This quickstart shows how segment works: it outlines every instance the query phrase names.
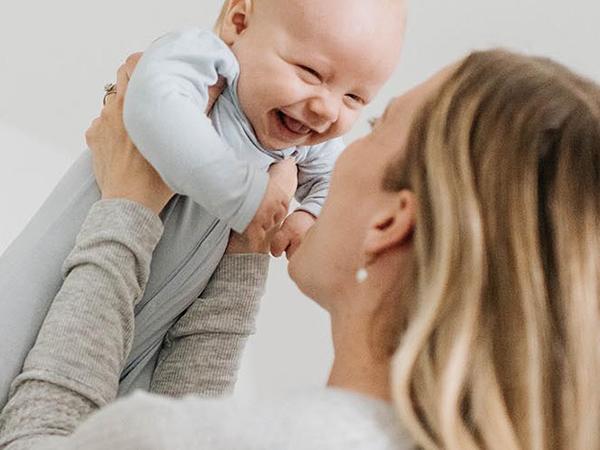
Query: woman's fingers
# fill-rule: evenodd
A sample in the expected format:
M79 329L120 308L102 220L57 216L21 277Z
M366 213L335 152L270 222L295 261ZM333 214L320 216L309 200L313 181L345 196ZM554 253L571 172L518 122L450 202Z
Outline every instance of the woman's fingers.
M130 77L132 73L143 54L143 52L137 52L128 56L125 62L125 65L129 72L128 71Z
M98 131L98 128L100 124L100 119L101 118L97 117L91 123L89 127L86 131L85 134L85 138L87 146L91 151L94 148L92 144Z
M126 92L128 83L130 78L134 71L136 66L143 54L142 52L136 52L138 53L131 54L126 60L119 68L117 72L117 81L116 85L117 99L123 100Z
M126 90L127 89L127 85L129 81L129 76L125 65L121 65L117 71L116 94L116 98L122 100L124 99Z
M138 151L126 132L123 122L123 101L129 80L142 53L137 53L130 56L117 71L116 93L112 93L107 96L105 105L101 112L100 117L93 120L86 134L86 141L93 154L93 161L94 173L103 198L126 198L140 203L152 209L158 214L173 194L158 174L143 157Z
M209 87L208 92L208 104L205 113L209 115L211 111L214 104L225 88L226 86L226 79L220 76L216 84Z

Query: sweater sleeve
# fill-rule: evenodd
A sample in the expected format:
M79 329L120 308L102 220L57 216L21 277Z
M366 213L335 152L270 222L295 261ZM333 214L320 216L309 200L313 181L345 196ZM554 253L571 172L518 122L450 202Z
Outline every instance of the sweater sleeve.
M180 396L193 393L208 397L222 396L233 392L243 350L248 336L255 332L255 322L260 300L263 295L268 271L269 256L260 254L226 254L203 293L169 331L165 338L153 376L151 387L152 392L174 396Z
M134 303L141 298L149 275L152 253L162 234L163 226L158 216L138 203L125 200L101 200L92 207L77 238L75 247L64 263L64 282L52 304L35 343L24 364L23 371L13 382L8 403L0 416L0 449L50 448L75 429L78 424L93 411L116 398L120 372L132 344L134 319Z
M305 160L298 165L298 187L296 193L296 198L300 204L299 209L310 213L316 217L320 214L321 209L328 193L331 175L336 161L338 157L344 149L344 143L342 139L338 138L310 148L309 152Z
M260 205L268 184L268 175L248 163L235 157L217 133L205 112L208 102L208 88L217 82L219 76L225 77L231 86L239 71L239 65L231 50L213 33L194 28L168 34L154 41L139 61L128 85L124 108L124 122L129 135L140 151L155 168L173 191L190 197L213 215L226 222L237 232L243 232L254 216Z

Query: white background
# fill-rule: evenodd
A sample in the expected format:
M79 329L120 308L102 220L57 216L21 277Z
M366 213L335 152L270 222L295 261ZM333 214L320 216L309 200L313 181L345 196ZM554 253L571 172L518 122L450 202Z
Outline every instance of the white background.
M101 0L38 0L24 2L8 1L3 3L0 24L0 253L8 245L69 165L84 148L83 134L91 120L99 113L103 84L113 80L116 69L128 54L145 48L151 40L168 31L191 25L210 28L220 8L221 0ZM387 100L473 49L499 46L553 57L586 75L600 81L600 2L596 0L412 0L409 27L403 59L396 73L377 100L368 109L349 139L365 132L366 118L381 112ZM251 341L243 365L238 391L245 396L275 394L284 390L320 385L325 382L332 355L327 316L299 293L287 276L284 260L273 262L267 293L258 322L259 332Z

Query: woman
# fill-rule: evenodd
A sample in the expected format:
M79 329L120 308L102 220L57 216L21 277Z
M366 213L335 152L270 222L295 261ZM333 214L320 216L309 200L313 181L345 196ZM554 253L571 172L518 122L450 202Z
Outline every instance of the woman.
M552 62L493 50L472 55L391 103L371 134L351 145L338 161L327 203L318 221L290 261L290 273L301 289L331 313L335 357L327 389L246 409L236 409L230 402L189 398L177 401L143 395L119 402L86 422L69 437L51 437L64 419L64 435L95 407L94 399L75 384L58 386L34 376L18 384L3 415L2 438L17 448L30 448L36 442L51 442L64 448L234 448L405 449L417 447L432 449L600 449L600 353L600 320L598 306L600 265L600 88ZM111 246L103 232L84 227L79 240L97 243L89 252L80 242L67 262L68 268L105 255L120 272L107 271L102 287L110 291L111 305L96 301L92 288L86 291L95 313L112 314L123 321L143 286L152 247L160 233L158 221L144 205L158 211L170 195L158 180L145 165L131 191L113 191L127 162L97 172L103 192L137 201L107 200L104 204L118 223L103 228L129 245ZM111 101L103 119L112 121L94 145L97 168L116 158L139 158L131 148L108 139L122 133L119 100ZM244 274L229 271L230 279L216 276L229 303L237 288L253 284L242 280ZM102 357L126 355L128 334L104 336L119 347L101 349ZM75 307L71 317L44 326L51 338L60 336L60 326L81 322ZM76 375L93 388L105 384L85 371ZM137 280L129 291L114 284L120 279ZM71 272L64 285L78 282L78 272ZM65 293L65 303L72 305L76 296ZM79 351L83 342L70 343L72 351ZM119 367L113 367L111 377L116 380ZM88 220L100 220L93 210Z

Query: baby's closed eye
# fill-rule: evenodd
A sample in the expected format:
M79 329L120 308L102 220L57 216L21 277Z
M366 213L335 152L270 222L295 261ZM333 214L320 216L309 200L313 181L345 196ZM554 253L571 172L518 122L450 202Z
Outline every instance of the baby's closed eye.
M317 84L322 83L323 79L320 73L315 69L305 65L301 64L296 64L296 66L299 70L306 81L313 84Z
M354 94L346 94L346 98L355 103L362 106L366 104L368 102L367 101L358 95Z

